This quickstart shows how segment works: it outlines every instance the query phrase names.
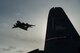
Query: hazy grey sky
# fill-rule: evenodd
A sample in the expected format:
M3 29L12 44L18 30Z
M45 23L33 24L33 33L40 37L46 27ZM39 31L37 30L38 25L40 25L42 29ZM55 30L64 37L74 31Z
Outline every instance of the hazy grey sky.
M44 44L46 28L47 21L49 10L53 7L62 7L66 13L73 24L77 30L80 35L80 0L0 0L0 53L25 53L32 50L37 49L37 48L44 49ZM18 20L19 20L26 23L27 22L31 24L37 25L34 27L27 30L29 31L25 31L21 29L12 29L13 24L17 21Z

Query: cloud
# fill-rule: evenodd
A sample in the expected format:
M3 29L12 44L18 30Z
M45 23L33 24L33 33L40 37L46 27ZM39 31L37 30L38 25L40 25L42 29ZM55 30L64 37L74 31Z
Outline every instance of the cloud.
M26 50L17 48L13 46L9 46L9 47L0 48L0 51L7 52L11 52L22 53L26 53L28 51Z
M10 46L7 48L0 48L0 50L5 51L10 51L14 49L16 49L16 47Z
M28 51L26 50L16 50L17 53L26 53Z
M10 51L12 49L6 48L2 48L3 51Z
M12 46L10 46L9 49L16 49L16 47Z
M25 51L19 50L15 52L19 53L23 53Z

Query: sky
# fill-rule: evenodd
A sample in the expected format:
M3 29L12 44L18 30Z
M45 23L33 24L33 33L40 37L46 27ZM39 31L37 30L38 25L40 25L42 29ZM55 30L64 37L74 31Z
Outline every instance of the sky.
M0 0L0 53L25 53L38 48L41 50L45 49L44 48L46 31L47 21L49 10L53 7L62 7L73 24L79 34L80 34L80 0ZM12 29L13 25L14 24L15 24L17 20L21 20L19 21L23 22L36 25L35 27L27 29L29 30L27 31L17 28L15 29Z

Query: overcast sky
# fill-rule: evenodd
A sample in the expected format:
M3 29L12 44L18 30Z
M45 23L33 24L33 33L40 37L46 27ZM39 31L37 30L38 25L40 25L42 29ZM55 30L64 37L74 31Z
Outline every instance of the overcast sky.
M66 13L73 24L80 35L80 0L0 0L0 53L25 53L38 48L42 50L44 49L44 43L46 31L46 27L47 21L49 10L53 7L62 7ZM18 29L12 29L13 24L16 23L17 20L20 20L22 22L26 22L24 23L28 22L28 23L36 25L35 27L27 29L29 30L27 31L17 28Z

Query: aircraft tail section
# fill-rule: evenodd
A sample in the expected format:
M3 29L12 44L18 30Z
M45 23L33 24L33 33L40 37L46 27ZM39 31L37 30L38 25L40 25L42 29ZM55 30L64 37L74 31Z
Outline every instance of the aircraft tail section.
M65 13L61 7L55 7L57 8L52 8L49 13L47 27L46 35L45 48L44 49L46 50L43 50L47 53L77 53L77 48L76 50L72 48L78 47L73 45L76 45L76 42L78 41L74 40L79 38L79 36L77 32L72 24Z
M76 38L79 36L77 32L72 24L65 13L61 7L55 7L57 8L52 8L49 13L47 27L46 38L57 37L66 36Z

